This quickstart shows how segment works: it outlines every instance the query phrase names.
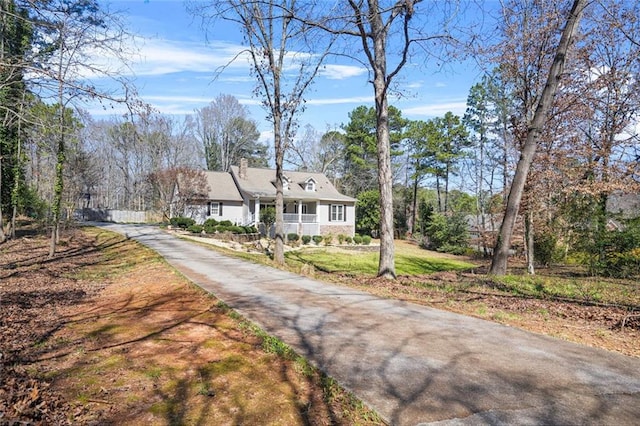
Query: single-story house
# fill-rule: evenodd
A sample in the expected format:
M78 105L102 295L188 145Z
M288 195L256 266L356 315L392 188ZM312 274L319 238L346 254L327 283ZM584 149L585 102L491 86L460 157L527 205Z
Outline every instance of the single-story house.
M232 166L230 172L203 172L206 178L206 190L189 196L189 200L183 203L184 212L172 212L172 216L181 215L191 217L201 224L210 217L219 221L228 220L238 225L247 226L260 226L260 212L269 206L275 207L275 169L252 168L248 166L247 159L242 159L239 166ZM353 236L355 231L355 199L340 193L324 174L301 171L285 171L283 184L285 233L296 233L300 235L324 235L328 234ZM180 197L179 187L175 195Z

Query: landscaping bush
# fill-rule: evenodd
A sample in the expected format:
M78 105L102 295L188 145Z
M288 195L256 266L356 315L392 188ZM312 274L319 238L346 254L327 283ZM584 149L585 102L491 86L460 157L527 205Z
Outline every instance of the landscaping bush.
M208 220L204 222L203 228L206 234L214 234L217 230L217 225L215 224L213 224Z
M204 231L208 234L222 233L226 232L230 232L236 234L256 233L258 231L253 227L248 227L232 225L229 225L230 221L226 221L215 224L213 222L206 223L203 227Z
M347 244L351 244L353 241L352 237L350 236L346 236L345 241Z
M344 244L346 237L344 234L338 234L337 236L338 242L340 245Z
M309 244L312 238L311 236L307 235L303 235L302 237L302 241L304 245L305 245Z
M206 220L205 221L203 224L204 227L214 227L220 223L215 219L211 218L210 218Z
M183 217L174 217L170 219L170 224L175 227L178 227L182 229L186 229L193 225L195 225L195 220L191 218Z
M358 235L360 234L355 234L355 236L353 238L353 242L357 245L361 244L363 241L362 236Z
M323 238L322 236L318 235L314 235L312 238L315 244L318 245L322 242Z
M226 220L218 222L218 225L223 226L230 227L235 225L231 222L232 221L227 220Z
M364 235L362 238L362 244L365 245L369 245L371 242L372 238L368 235Z
M287 241L289 242L296 243L299 239L299 235L296 233L288 233L287 236Z
M327 235L323 236L323 239L325 246L328 246L332 244L333 240L333 235L331 234L325 234Z
M203 226L194 224L188 227L187 230L188 231L192 233L198 234L202 233L203 227Z

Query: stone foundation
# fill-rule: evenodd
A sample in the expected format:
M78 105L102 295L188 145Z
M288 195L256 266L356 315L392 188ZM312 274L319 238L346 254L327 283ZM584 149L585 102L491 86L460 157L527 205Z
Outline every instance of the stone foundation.
M353 237L355 232L354 226L348 225L320 225L320 235L326 235L331 234L335 238L337 235L342 234L346 236L350 236Z

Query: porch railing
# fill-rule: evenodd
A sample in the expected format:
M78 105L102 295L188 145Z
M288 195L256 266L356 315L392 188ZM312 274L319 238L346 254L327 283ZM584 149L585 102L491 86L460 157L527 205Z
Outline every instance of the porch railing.
M302 223L317 223L317 214L304 214L300 215L296 213L283 213L283 219L285 223L298 223L299 221Z
M302 214L300 218L297 213L283 213L283 219L285 223L308 223L310 224L317 223L317 214ZM255 215L249 214L244 218L243 223L245 225L255 223ZM301 219L301 222L298 220Z

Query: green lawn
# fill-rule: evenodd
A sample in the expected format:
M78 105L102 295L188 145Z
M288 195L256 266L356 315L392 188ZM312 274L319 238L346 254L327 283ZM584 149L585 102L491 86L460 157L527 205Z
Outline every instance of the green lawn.
M340 273L356 275L366 275L375 276L377 273L379 254L377 250L373 251L344 250L331 247L311 247L289 252L285 255L290 262L300 262L313 265L315 269L331 273ZM473 268L473 264L447 256L421 249L399 241L396 245L395 259L396 271L397 275L418 275L451 270L463 270Z

